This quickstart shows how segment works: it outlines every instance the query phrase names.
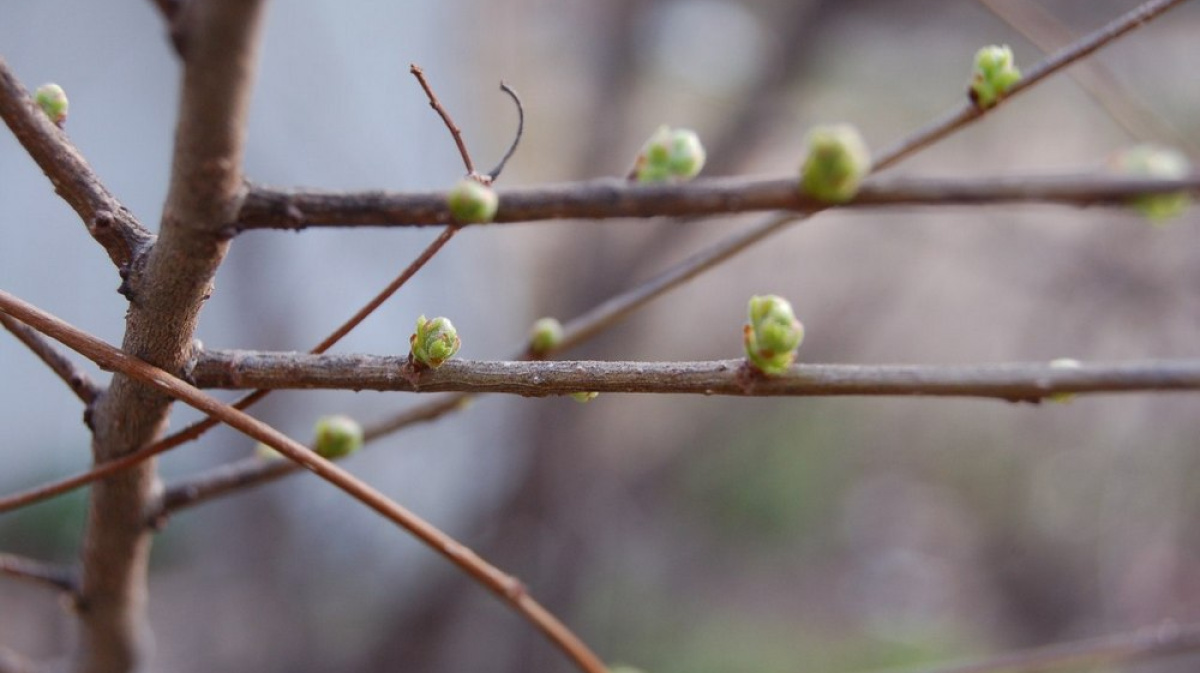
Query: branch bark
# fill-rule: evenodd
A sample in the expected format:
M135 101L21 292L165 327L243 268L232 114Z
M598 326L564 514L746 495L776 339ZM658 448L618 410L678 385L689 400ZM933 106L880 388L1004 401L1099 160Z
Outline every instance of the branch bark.
M498 190L500 205L493 223L511 223L561 219L593 219L702 216L763 211L815 212L830 206L799 194L798 178L766 179L729 178L701 179L678 185L643 185L613 178L528 188ZM1181 180L1155 180L1099 174L1076 174L1057 176L1004 176L981 178L876 178L867 181L854 200L840 207L872 207L988 204L999 203L1052 203L1075 206L1120 205L1139 195L1176 192L1200 192L1200 174ZM300 229L316 226L341 227L370 226L434 226L454 223L444 192L375 192L345 193L253 187L238 214L238 229Z
M75 596L78 587L77 574L75 568L48 563L4 553L0 553L0 574L44 585Z
M233 219L242 195L242 148L259 24L265 2L261 0L205 0L186 7L187 50L171 180L158 240L148 253L132 261L126 282L131 303L123 346L124 351L173 373L181 371L190 353L197 316L229 243L223 231ZM91 493L88 522L82 553L80 631L71 670L90 673L129 671L144 666L149 633L145 612L147 568L151 536L143 521L157 481L154 461L148 461L96 484ZM163 431L171 399L161 392L119 374L95 406L93 452L96 463L117 459L154 440Z
M58 376L66 383L81 401L90 406L97 396L102 392L102 388L93 382L86 372L79 368L63 353L56 348L36 331L7 314L0 314L0 323L36 355Z
M123 270L151 245L154 237L103 185L86 161L71 143L63 130L54 124L38 107L29 93L10 70L4 60L0 57L0 115L22 145L51 181L56 191L80 216L93 238L102 245L117 268Z

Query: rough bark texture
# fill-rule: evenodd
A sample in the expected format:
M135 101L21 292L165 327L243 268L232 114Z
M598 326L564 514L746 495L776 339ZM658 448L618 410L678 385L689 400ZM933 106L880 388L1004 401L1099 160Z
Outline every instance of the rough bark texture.
M158 240L148 254L134 260L128 281L131 301L123 350L171 372L181 371L191 353L191 342L200 308L211 291L212 278L227 249L227 237L222 233L237 211L242 194L242 148L262 0L210 0L192 3L183 18L188 46L171 182ZM146 577L151 535L144 522L157 482L155 462L149 461L93 487L82 559L80 629L72 670L101 673L136 670L145 666L150 636L146 616ZM125 377L115 376L107 394L99 400L94 413L94 458L100 462L131 452L153 440L164 430L170 399Z

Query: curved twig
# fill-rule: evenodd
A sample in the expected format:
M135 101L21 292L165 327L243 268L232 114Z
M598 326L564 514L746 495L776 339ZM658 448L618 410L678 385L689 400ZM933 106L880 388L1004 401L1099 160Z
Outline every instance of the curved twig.
M523 136L525 115L522 102L518 94L510 87L506 83L500 82L500 89L507 94L514 102L517 108L518 116L518 127L514 138L506 152L495 167L486 174L489 182L493 182L497 179L509 160L515 153Z

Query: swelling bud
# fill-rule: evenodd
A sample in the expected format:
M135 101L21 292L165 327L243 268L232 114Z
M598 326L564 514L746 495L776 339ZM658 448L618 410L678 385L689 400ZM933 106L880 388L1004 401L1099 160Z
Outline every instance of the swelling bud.
M706 152L696 133L688 129L673 129L665 125L660 127L647 141L637 156L632 176L639 182L648 183L675 181L686 181L695 177L703 168L706 158Z
M461 342L453 325L448 318L438 317L428 321L423 315L418 318L415 333L410 336L411 358L414 362L427 367L436 368L455 355L459 350Z
M969 87L969 98L980 109L992 108L1021 78L1021 73L1015 65L1012 51L1007 45L1001 46L992 45L980 49L975 56L974 66Z
M69 103L65 92L58 84L48 83L41 86L35 91L34 98L36 103L49 118L57 125L61 127L66 121Z
M801 167L800 192L820 201L838 203L850 200L857 192L862 181L870 171L871 163L868 148L855 128L847 123L815 127L809 131L806 140L806 155Z
M462 180L448 193L447 202L452 215L459 224L474 224L487 223L493 220L498 208L498 196L491 188L475 180L467 178Z
M1184 155L1176 150L1148 144L1134 146L1116 154L1109 161L1111 169L1118 174L1156 179L1178 179L1187 177L1191 172L1190 163ZM1185 192L1153 194L1136 197L1130 201L1130 205L1154 223L1158 224L1182 214L1191 202L1190 196Z
M559 321L551 317L546 317L536 320L531 329L529 343L529 351L533 356L540 357L545 355L559 346L563 339L563 327Z
M314 438L313 449L319 455L327 459L334 460L348 455L360 449L363 443L363 433L359 424L353 418L343 415L322 416L317 422L314 428Z
M752 366L767 375L783 374L795 360L796 352L804 337L804 328L794 315L792 307L786 299L773 295L751 297L749 304L749 323L744 326L743 333L746 356Z

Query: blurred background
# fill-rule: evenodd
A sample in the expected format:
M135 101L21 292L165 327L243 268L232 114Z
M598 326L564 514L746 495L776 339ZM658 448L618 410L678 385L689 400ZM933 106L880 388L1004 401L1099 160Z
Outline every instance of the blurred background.
M850 671L939 662L1200 617L1200 398L1188 394L1083 397L1068 405L905 399L758 400L606 395L584 406L567 399L480 398L469 410L379 441L344 465L518 577L605 658L659 673ZM510 141L517 115L496 87L501 78L522 94L528 114L525 139L500 186L625 174L641 142L661 123L698 129L709 150L708 175L795 172L806 127L819 122L853 122L875 148L888 144L959 102L976 48L1008 42L1025 69L1042 57L1040 49L976 1L458 0L423 2L289 0L270 7L249 134L246 175L263 184L349 189L446 189L464 172L452 141L406 69L418 62L459 124L478 164L491 167ZM809 334L800 354L808 362L944 363L1197 356L1200 317L1200 210L1160 228L1119 210L1008 206L822 213L691 282L567 357L672 360L738 357L746 298L769 291L790 297ZM330 486L304 474L179 513L157 539L150 585L157 671L570 671L570 665L522 620L445 563ZM343 352L403 353L416 315L449 315L461 330L464 358L509 358L538 316L572 317L756 219L718 218L698 225L656 221L539 224L467 229L397 296L338 347ZM180 70L151 2L5 2L0 10L0 52L28 87L55 80L72 100L67 130L111 190L153 228L166 191ZM1200 130L1200 8L1188 3L1094 57L1140 123L1127 131L1071 78L1061 74L997 113L892 170L934 176L1036 173L1100 167L1110 153L1141 139L1179 146L1196 162ZM434 230L252 232L235 240L198 334L208 347L307 350L412 260ZM125 313L115 269L8 131L0 132L0 287L116 343ZM13 338L0 337L0 493L84 469L90 454L77 400ZM79 493L0 517L0 550L60 561L76 559L87 499ZM0 578L0 643L40 657L65 651L71 621L44 589ZM370 424L427 399L405 394L277 392L254 413L302 441L318 415L344 411ZM995 4L1034 11L1032 25L1079 36L1138 4L1129 0L1023 0ZM166 483L251 453L251 442L222 429L168 455L159 464ZM1193 671L1200 658L1182 658L1136 670ZM196 417L177 407L173 428Z

